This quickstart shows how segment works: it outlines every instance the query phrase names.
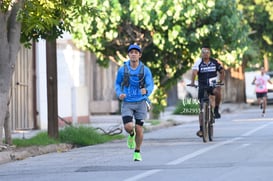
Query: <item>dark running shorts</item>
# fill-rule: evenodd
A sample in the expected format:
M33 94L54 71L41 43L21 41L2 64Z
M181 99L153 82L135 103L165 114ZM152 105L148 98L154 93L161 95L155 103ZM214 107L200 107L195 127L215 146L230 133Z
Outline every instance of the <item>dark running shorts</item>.
M199 88L198 93L198 98L201 103L201 99L204 97L205 89ZM213 88L209 88L208 91L209 95L213 95Z
M259 98L267 97L267 92L262 92L264 93L256 93L256 97Z

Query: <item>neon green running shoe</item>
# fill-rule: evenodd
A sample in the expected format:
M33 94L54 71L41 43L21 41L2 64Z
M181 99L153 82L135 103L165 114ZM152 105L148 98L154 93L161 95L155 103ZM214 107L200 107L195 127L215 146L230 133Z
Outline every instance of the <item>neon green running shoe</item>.
M127 140L127 145L129 149L134 149L136 147L135 138L136 133L134 133L134 136L132 136L128 135Z
M135 161L142 161L142 158L140 152L134 152L133 159Z

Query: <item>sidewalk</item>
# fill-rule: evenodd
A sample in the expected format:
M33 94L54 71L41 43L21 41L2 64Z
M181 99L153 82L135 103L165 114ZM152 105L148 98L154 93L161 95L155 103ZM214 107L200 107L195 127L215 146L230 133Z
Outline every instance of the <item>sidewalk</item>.
M11 161L24 159L28 157L35 156L52 152L62 152L67 151L71 149L71 145L65 144L61 144L57 145L50 145L43 147L36 147L27 149L23 149L16 152L12 151L12 149L2 149L6 151L1 151L0 147L0 164L6 163ZM159 125L154 125L150 124L148 119L144 125L146 133L147 132L172 126L198 121L198 115L174 115L172 114L175 108L176 107L167 107L163 113L162 112L159 119L160 121ZM122 134L126 134L123 127L122 121L120 115L92 115L90 118L90 124L85 126L91 126L95 128L99 128L99 130L104 130L106 133L114 129L118 128L122 130ZM251 106L247 104L233 104L225 103L220 106L221 113L224 114L239 111L243 109L247 109ZM34 136L42 130L24 130L26 131L17 132L12 134L12 138L29 138Z
M144 125L147 129L147 130L154 129L154 127L162 127L161 124L168 126L168 124L167 123L176 125L179 124L183 124L198 121L198 116L194 115L176 115L172 114L175 109L175 107L167 107L163 113L161 113L159 120L161 121L160 125L151 125L147 119ZM105 130L106 131L120 127L123 128L122 119L121 120L121 115L93 115L91 116L90 117L90 123L89 125L95 128L101 128ZM247 104L222 103L220 107L220 112L223 114L236 111L243 109L249 108L251 106ZM22 131L18 131L12 134L12 138L29 138L34 136L38 133L42 131L40 130L26 130Z

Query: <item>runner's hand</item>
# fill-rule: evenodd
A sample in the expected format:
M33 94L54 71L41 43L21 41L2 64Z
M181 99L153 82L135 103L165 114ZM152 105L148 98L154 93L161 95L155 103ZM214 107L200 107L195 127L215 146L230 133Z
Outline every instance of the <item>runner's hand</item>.
M119 99L122 100L126 97L126 94L120 94Z
M142 88L141 91L142 96L143 95L147 94L147 92L146 88Z

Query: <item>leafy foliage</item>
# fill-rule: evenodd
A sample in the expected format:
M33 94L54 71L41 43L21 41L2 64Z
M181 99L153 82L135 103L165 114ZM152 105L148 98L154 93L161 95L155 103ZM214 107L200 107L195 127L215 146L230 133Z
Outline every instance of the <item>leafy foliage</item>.
M236 0L231 0L227 1L223 0L197 0L193 1L181 0L153 0L149 1L139 0L122 1L114 0L95 0L91 3L99 9L101 13L99 16L73 21L75 42L79 47L88 49L95 53L101 65L107 66L109 61L113 61L120 65L126 60L127 52L127 47L132 43L137 43L141 45L143 50L142 61L151 68L154 77L154 81L157 88L152 99L154 113L157 114L165 108L166 104L166 93L169 88L172 87L191 66L194 61L200 54L200 48L203 44L207 44L211 46L215 53L216 58L218 58L225 64L229 66L238 66L248 43L247 33L249 28L243 20L243 16L236 8Z
M173 114L184 115L198 115L200 111L198 100L194 99L182 99L184 100L180 100L177 105L173 113Z
M250 1L246 0L241 0L238 7L243 13L246 20L251 28L249 35L249 37L253 42L252 48L251 48L247 58L251 61L249 67L259 68L263 63L264 56L272 60L273 56L273 33L272 35L273 29L273 10L271 7L273 6L273 2L269 0L254 0ZM273 69L273 64L270 64L270 68Z
M172 87L191 66L200 53L200 49L203 44L210 45L214 53L214 57L219 59L224 64L228 66L240 66L243 55L246 51L251 43L248 37L249 33L249 27L243 16L242 12L237 9L238 4L236 0L197 0L190 1L186 0L152 0L148 1L140 0L132 0L128 1L122 0L42 0L38 1L34 0L28 0L18 15L18 20L22 21L22 28L21 41L27 44L32 39L37 40L40 38L53 39L62 36L65 30L71 32L78 47L91 51L97 55L99 65L107 67L110 61L114 61L120 66L127 57L127 47L132 43L137 43L141 45L143 50L142 61L151 68L157 90L155 92L152 99L155 115L163 110L166 105L166 93L169 88ZM244 1L240 4L246 4L256 11L249 11L250 19L254 26L257 20L254 18L260 18L258 22L263 23L263 17L268 16L271 23L272 15L272 10L265 5L272 2L268 0L253 0L253 2ZM269 33L263 33L260 38L269 45L272 38L272 31ZM271 30L271 25L267 24L257 24L257 30L262 32L262 29ZM1 10L7 10L9 6L1 3ZM11 1L6 0L5 3L10 5ZM264 16L259 16L260 12ZM264 50L269 51L266 47Z
M21 42L28 46L32 45L29 43L32 39L38 41L40 38L45 39L52 40L62 36L66 31L71 32L72 28L71 20L77 19L81 19L84 15L95 16L98 12L95 8L91 6L86 4L84 0L38 0L28 0L24 2L24 6L18 14L17 19L22 23L21 38Z

